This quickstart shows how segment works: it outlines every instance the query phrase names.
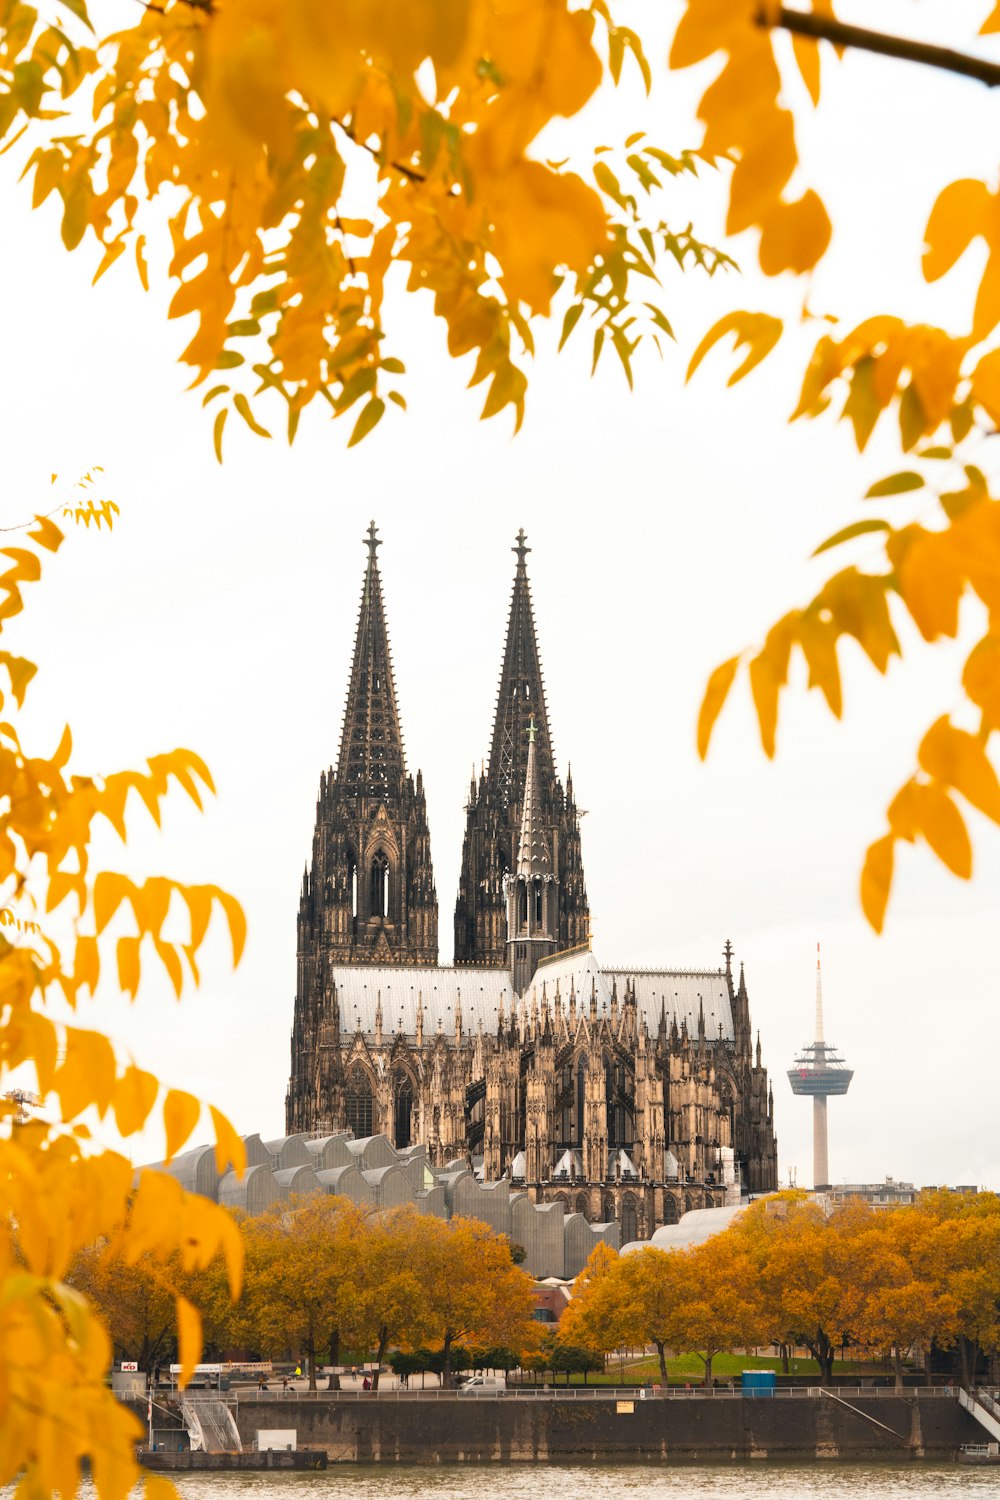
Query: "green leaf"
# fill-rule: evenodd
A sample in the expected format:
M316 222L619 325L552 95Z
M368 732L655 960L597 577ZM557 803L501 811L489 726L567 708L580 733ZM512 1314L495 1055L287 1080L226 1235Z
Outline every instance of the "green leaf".
M904 471L883 479L872 485L866 493L865 499L884 497L915 490L923 487L925 482L921 475L913 471Z
M927 418L915 386L912 380L901 395L899 406L899 419L902 442L904 452L910 452L927 430Z
M248 426L256 435L267 438L271 438L271 433L256 421L253 414L246 396L241 393L235 396L234 401L235 408Z
M893 529L888 522L880 519L867 519L853 523L831 536L816 548L811 556L815 557L855 537L872 532L889 532Z
M62 4L93 33L94 29L90 21L85 2L85 0L61 0Z
M372 397L361 411L347 446L352 447L363 440L373 429L381 419L385 409L385 404L379 397Z
M559 342L558 349L561 351L579 320L583 312L583 303L577 303L568 309L564 318L561 336Z
M217 462L222 463L222 436L228 414L228 408L223 408L217 413L213 428L213 440Z

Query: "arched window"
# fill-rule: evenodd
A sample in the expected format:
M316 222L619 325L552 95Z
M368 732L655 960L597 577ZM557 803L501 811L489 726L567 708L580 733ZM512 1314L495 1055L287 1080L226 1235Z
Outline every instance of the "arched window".
M518 888L518 926L523 929L527 926L527 889L524 884L520 884Z
M589 1221L590 1213L590 1208L588 1196L582 1193L577 1195L575 1207L575 1212L580 1214Z
M684 1195L684 1213L691 1212L694 1206L693 1202L692 1195L689 1193Z
M394 1141L396 1149L400 1150L410 1146L412 1139L412 1124L413 1094L412 1085L408 1075L404 1073L397 1076L395 1092L394 1121Z
M664 1224L676 1224L679 1218L678 1211L677 1202L673 1195L668 1193L664 1195L663 1218Z
M387 916L389 909L389 864L384 854L378 853L373 857L370 874L370 916Z
M634 1194L628 1193L623 1196L621 1204L621 1243L625 1244L635 1241L638 1237L638 1227L637 1204Z
M614 1221L616 1217L616 1210L614 1200L610 1195L606 1194L603 1199L602 1206L602 1218L605 1223L609 1223Z
M543 919L542 914L543 889L541 880L536 879L533 886L534 902L534 920L536 927L541 928Z
M345 1095L345 1125L352 1130L356 1139L366 1139L374 1134L375 1115L373 1094L369 1080L362 1069L355 1068L348 1077Z

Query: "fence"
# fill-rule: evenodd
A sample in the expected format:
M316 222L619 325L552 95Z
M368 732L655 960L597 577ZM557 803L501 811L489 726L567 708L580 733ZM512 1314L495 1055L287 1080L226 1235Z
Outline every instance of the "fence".
M626 1386L578 1386L539 1388L508 1387L505 1393L466 1394L459 1390L411 1390L395 1388L376 1391L351 1390L283 1391L254 1391L243 1394L243 1401L276 1404L292 1401L326 1402L417 1401L471 1401L489 1399L524 1401L551 1400L590 1401L613 1400L761 1400L760 1392L746 1393L739 1387L654 1388L630 1385ZM900 1394L891 1387L837 1387L829 1388L829 1393L841 1398L893 1398L901 1394L910 1397L917 1393L920 1398L954 1399L958 1391L942 1386L908 1387ZM766 1399L791 1400L814 1399L826 1393L826 1387L778 1387Z

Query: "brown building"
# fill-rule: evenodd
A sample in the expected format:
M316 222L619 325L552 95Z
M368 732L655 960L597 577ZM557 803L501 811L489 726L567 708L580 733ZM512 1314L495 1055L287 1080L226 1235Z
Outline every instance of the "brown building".
M724 968L684 971L600 967L591 951L578 813L570 777L564 787L556 773L527 573L524 532L517 537L517 562L488 766L471 786L455 921L455 965L437 965L437 907L422 777L407 774L372 525L338 765L321 777L311 864L304 875L298 925L298 976L286 1116L288 1132L386 1134L396 1147L425 1144L433 1164L471 1163L484 1184L505 1177L539 1203L558 1201L594 1222L618 1220L622 1241L645 1237L689 1208L716 1205L777 1186L773 1105L758 1041L754 1049L744 971L734 978L731 944L724 945Z

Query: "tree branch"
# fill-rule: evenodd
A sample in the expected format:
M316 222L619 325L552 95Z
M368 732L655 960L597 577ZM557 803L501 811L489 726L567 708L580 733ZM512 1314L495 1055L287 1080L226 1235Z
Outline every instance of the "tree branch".
M783 6L777 11L777 18L769 17L763 6L758 13L757 21L759 25L773 29L783 29L797 35L828 41L838 46L847 47L926 65L975 79L990 87L1000 86L1000 65L974 56L943 47L866 29L813 13L806 14Z

